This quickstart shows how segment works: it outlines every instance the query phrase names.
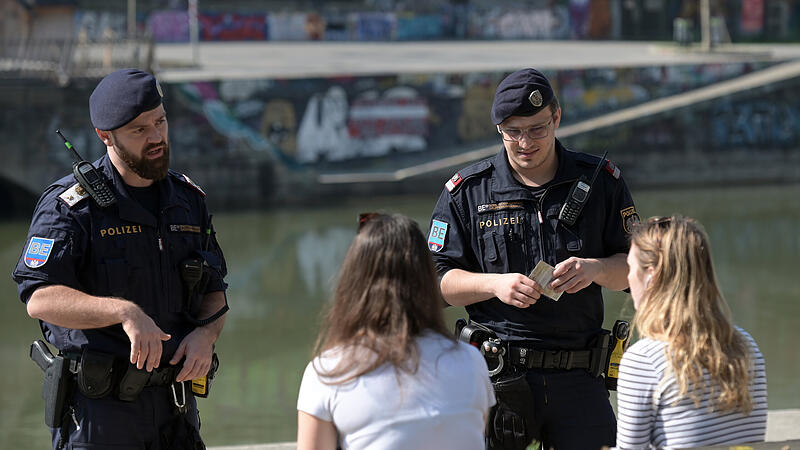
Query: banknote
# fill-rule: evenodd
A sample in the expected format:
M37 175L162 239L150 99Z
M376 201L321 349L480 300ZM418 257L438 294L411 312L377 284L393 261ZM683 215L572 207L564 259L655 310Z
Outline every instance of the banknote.
M532 279L538 283L543 289L543 294L557 302L563 292L557 292L550 288L548 284L552 281L554 268L545 262L543 261L539 261L529 276Z

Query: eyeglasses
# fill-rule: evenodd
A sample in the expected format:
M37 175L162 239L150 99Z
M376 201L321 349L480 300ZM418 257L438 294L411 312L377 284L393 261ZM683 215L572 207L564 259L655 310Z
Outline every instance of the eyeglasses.
M376 217L381 215L380 213L374 212L368 212L364 213L360 213L358 216L358 231L359 233L364 226L364 225Z
M501 134L504 141L514 142L518 142L522 140L523 136L526 136L530 139L540 139L548 136L549 134L550 125L553 121L552 116L546 123L536 126L524 129L508 128L503 128L497 127L499 133Z

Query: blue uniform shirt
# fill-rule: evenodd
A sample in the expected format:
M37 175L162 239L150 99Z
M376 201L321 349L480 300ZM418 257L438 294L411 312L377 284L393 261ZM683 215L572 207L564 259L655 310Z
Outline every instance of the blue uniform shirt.
M522 185L514 178L504 149L496 156L476 163L459 172L450 180L440 196L432 215L430 245L438 273L442 275L455 268L477 273L519 273L528 275L539 261L543 260L552 266L572 256L583 258L600 258L627 252L629 247L628 232L633 221L638 220L628 188L613 165L606 162L592 187L589 198L574 226L567 226L556 219L574 181L581 176L590 179L601 158L566 150L557 139L558 170L553 180L541 188L533 188ZM601 331L603 320L603 303L600 285L593 283L575 294L564 293L557 302L542 296L536 304L524 309L508 305L495 298L465 306L470 318L495 330L502 339L522 342L544 349L587 349L593 336Z
M210 217L205 204L204 193L185 176L170 170L166 178L156 183L159 190L159 212L156 218L130 196L121 177L106 154L94 164L118 199L116 204L104 209L88 197L75 201L75 194L64 193L77 184L73 175L62 178L47 188L36 206L25 247L13 274L22 301L26 303L36 288L46 285L64 285L91 295L123 298L138 304L171 339L163 343L162 365L169 361L181 341L195 326L184 318L184 288L178 268L180 262L205 248L209 263L215 267L203 292L224 291L226 269L224 257L214 235L205 233L210 227ZM130 341L120 325L97 329L73 330L40 321L45 338L63 352L78 352L85 347L127 358L130 352Z

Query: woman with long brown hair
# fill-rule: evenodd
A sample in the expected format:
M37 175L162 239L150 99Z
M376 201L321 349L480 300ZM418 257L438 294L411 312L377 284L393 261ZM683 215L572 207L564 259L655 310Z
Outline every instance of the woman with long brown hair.
M298 399L298 449L367 448L393 449L397 448L484 449L483 433L487 413L494 400L485 361L476 349L455 340L445 325L442 309L444 305L425 237L415 222L402 215L370 214L359 217L359 230L344 260L333 299L323 323L314 357L305 370Z
M636 310L634 324L641 338L625 352L620 365L618 388L618 413L617 446L621 448L678 448L758 442L764 440L766 428L767 396L764 360L753 338L746 332L732 323L730 311L719 289L713 267L708 237L698 222L689 218L674 216L651 219L635 228L631 237L631 248L627 259L629 267L628 281Z

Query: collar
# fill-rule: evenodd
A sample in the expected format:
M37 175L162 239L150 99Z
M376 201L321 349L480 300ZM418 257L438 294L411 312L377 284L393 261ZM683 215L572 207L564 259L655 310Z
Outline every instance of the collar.
M105 175L106 181L110 182L110 187L117 198L117 206L120 219L154 227L157 227L158 219L138 203L130 194L124 181L106 153L100 159L95 162L95 166ZM162 211L173 206L180 205L179 201L174 194L175 190L174 181L169 174L164 179L157 182L159 189L159 209Z
M495 175L492 180L492 190L498 200L534 199L530 189L515 179L506 152L505 147L492 159L492 164L495 169ZM555 139L555 149L558 162L558 166L554 178L547 184L551 185L566 181L571 181L580 176L579 170L575 164L575 160L572 153L563 146L558 139Z

